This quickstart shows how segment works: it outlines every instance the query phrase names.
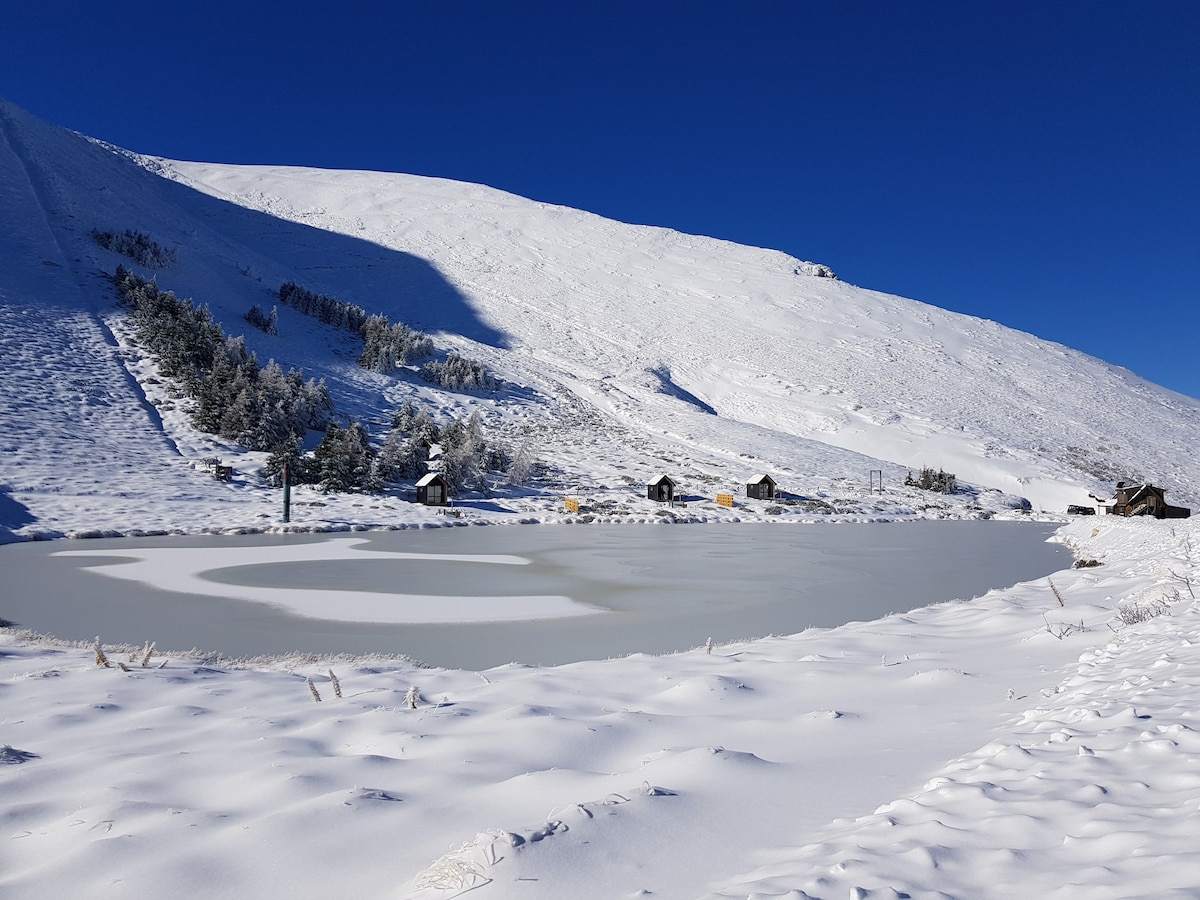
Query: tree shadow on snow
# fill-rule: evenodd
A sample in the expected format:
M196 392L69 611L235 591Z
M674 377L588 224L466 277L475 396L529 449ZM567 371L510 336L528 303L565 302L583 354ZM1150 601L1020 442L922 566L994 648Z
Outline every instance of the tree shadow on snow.
M0 490L0 544L13 542L19 540L12 531L33 523L36 519L25 505L13 499L8 492Z
M195 219L214 223L221 236L232 237L250 253L235 266L242 276L260 280L274 294L285 280L293 280L308 289L363 308L368 314L383 313L392 323L400 322L426 332L445 331L496 347L508 347L507 337L480 319L467 300L428 260L407 252L392 249L372 241L282 219L211 196L177 182L160 179L158 187L175 208L187 211ZM186 237L179 251L181 256L187 253Z

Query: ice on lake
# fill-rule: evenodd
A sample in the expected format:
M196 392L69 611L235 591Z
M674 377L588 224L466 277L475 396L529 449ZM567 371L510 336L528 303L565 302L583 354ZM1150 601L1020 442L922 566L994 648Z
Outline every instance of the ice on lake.
M1029 524L985 522L918 522L901 524L474 527L330 535L280 534L94 540L83 545L25 544L0 548L9 577L5 615L24 627L82 641L100 633L107 641L209 650L232 656L301 652L405 655L432 665L481 669L513 661L546 665L639 653L673 652L704 644L838 625L983 593L1050 573L1069 561L1069 551L1046 540L1052 529Z

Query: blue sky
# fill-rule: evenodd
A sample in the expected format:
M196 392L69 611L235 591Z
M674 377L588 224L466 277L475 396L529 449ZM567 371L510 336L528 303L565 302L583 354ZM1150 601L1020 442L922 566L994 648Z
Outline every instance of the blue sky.
M471 181L617 218L773 248L829 265L849 282L984 317L1087 351L1181 392L1200 397L1196 349L1200 317L1200 5L1193 2L749 3L342 2L79 3L45 0L0 6L0 95L48 121L145 153L183 159L401 171Z

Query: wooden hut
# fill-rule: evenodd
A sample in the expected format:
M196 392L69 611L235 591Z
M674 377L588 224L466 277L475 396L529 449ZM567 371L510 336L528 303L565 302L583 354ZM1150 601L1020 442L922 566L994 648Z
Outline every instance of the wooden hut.
M417 502L424 505L437 506L447 506L449 501L449 486L445 478L438 473L429 473L416 482Z
M1167 504L1165 500L1165 490L1150 484L1132 484L1118 481L1114 498L1107 507L1108 514L1127 516L1149 515L1159 519L1168 518L1190 518L1190 509Z
M774 500L777 492L777 483L768 475L764 474L753 477L746 485L746 495L748 499Z
M659 502L665 502L670 503L674 501L675 497L676 484L668 475L662 475L657 479L647 483L647 499Z

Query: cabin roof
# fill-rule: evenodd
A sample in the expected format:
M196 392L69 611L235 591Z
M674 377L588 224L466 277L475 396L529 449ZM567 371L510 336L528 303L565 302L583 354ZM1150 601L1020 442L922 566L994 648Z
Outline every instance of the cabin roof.
M675 481L665 474L652 481L647 481L647 486L656 486L661 484L665 481L675 487Z
M427 474L416 482L416 487L425 487L437 481L445 482L444 477L439 473L433 472Z
M748 482L748 484L760 484L764 482L768 482L775 485L775 480L766 474L760 474L752 477Z
M1131 492L1130 497L1130 502L1147 494L1153 493L1160 495L1165 495L1165 490L1150 484L1142 484L1124 489Z
M1117 485L1117 492L1124 491L1129 495L1131 501L1136 498L1151 492L1161 495L1165 495L1165 489L1161 488L1149 483L1141 483L1139 484L1122 482Z

